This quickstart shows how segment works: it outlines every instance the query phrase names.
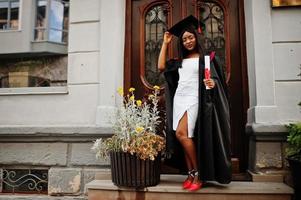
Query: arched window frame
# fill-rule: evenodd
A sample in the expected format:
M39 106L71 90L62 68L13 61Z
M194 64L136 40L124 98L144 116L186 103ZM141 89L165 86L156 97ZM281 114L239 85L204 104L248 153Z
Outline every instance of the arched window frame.
M230 31L229 24L229 1L217 0L195 0L195 15L198 19L200 18L199 13L200 13L199 10L201 6L202 3L206 3L206 2L210 3L214 3L221 7L224 15L224 28L225 46L225 63L227 78L227 82L229 81L231 74L231 61L230 54L231 56L230 47L230 40L229 29Z
M171 8L172 6L170 1L158 0L160 1L155 1L151 3L144 5L141 7L140 8L140 42L141 40L140 47L140 68L139 66L140 72L140 78L145 88L150 89L150 90L153 89L153 85L152 85L146 80L145 73L145 21L147 13L155 6L164 5L167 12L167 23L169 26L171 22L172 10Z

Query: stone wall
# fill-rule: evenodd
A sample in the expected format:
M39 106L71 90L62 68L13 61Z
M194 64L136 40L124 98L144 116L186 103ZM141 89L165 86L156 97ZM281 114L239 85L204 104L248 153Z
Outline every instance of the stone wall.
M84 195L85 191L85 184L95 179L95 173L110 173L109 164L109 160L96 160L95 155L91 150L92 142L32 142L24 143L6 142L4 143L0 143L0 170L9 168L14 169L22 167L22 169L29 169L33 168L38 169L48 169L48 194L56 196L67 195L77 196Z
M285 149L287 145L286 139L287 135L286 128L282 125L274 126L276 125L264 125L254 124L251 126L247 126L247 132L249 136L249 167L248 169L252 176L252 181L264 181L281 182L285 182L292 186L292 182L290 174L288 170L288 163L285 157Z

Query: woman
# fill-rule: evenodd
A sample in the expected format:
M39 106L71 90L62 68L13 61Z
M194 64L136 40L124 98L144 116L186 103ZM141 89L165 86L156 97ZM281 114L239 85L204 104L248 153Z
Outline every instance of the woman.
M188 171L188 176L183 184L183 188L192 191L199 190L202 186L202 181L213 180L223 183L229 183L231 179L230 135L229 116L229 107L228 107L226 86L223 71L217 66L217 62L212 55L211 67L211 78L204 80L204 55L201 47L199 34L196 30L198 27L198 21L194 16L189 16L172 27L169 31L164 33L164 39L159 56L158 63L158 67L160 71L164 71L164 75L166 80L167 124L168 128L167 135L167 152L172 153L177 162L180 166L182 160L180 156L182 151ZM166 55L168 46L172 39L172 34L178 37L179 59L172 59L166 62Z

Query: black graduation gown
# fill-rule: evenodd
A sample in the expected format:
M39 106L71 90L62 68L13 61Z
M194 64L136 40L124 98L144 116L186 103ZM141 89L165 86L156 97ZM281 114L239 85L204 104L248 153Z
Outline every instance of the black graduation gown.
M216 181L223 184L231 182L232 171L231 167L230 132L230 123L229 108L227 90L224 74L216 58L211 61L211 77L215 82L215 87L210 90L206 90L203 81L199 81L199 104L198 117L195 128L193 139L196 145L198 169L202 181ZM174 166L187 173L183 149L182 147L176 138L175 133L172 127L173 100L178 84L179 77L178 70L181 66L181 61L173 59L166 62L166 68L164 72L164 75L166 83L165 95L167 120L166 143L166 153L168 158L166 163ZM199 80L204 80L204 61L200 57L199 62Z

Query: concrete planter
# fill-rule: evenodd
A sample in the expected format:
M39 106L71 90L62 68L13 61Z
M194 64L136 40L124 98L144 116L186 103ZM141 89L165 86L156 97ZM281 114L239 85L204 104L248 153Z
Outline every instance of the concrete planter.
M148 159L146 160L139 159L138 157L129 153L119 152L114 152L110 152L111 168L112 181L115 185L120 186L133 187L138 188L142 188L159 184L160 180L160 170L161 156L157 156L154 161Z

